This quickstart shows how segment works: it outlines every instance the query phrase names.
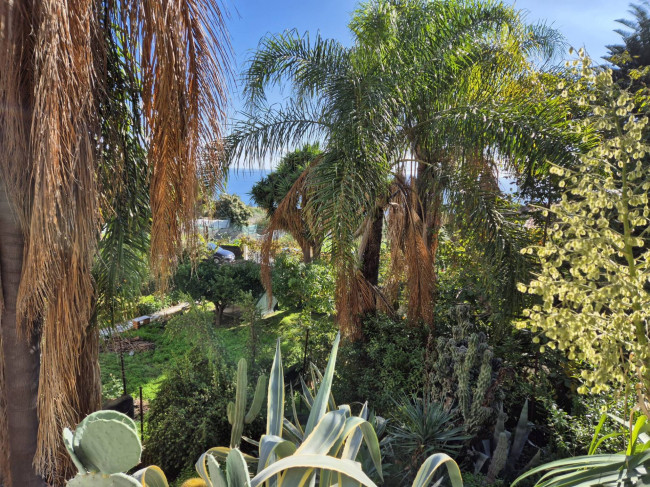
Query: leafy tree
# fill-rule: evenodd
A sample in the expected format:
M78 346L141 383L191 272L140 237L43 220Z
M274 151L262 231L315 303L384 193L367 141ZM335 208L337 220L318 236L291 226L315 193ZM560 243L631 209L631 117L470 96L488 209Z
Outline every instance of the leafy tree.
M257 206L265 210L270 218L273 215L279 204L289 191L295 182L303 172L322 152L319 148L319 143L306 144L301 148L284 155L274 170L265 177L261 179L252 187L251 192L253 200Z
M29 0L0 2L0 107L0 131L0 281L2 292L0 374L0 483L24 487L60 486L74 469L64 447L60 428L77 424L83 416L100 407L97 327L92 325L95 289L91 274L104 221L108 235L102 244L102 259L120 258L120 268L148 253L156 277L164 281L180 249L183 231L193 220L200 147L219 138L224 102L224 27L218 1L145 2L141 0L53 2L35 4ZM110 271L111 261L99 262L110 288L126 274ZM107 250L129 233L132 245L121 246L123 255ZM134 238L130 231L142 232L141 222L146 222L146 231ZM133 204L149 207L130 214Z
M205 259L198 264L194 270L191 263L184 263L179 266L174 277L174 281L179 290L187 293L195 300L204 299L211 302L215 305L215 324L219 325L222 321L224 309L239 299L241 292L250 292L255 296L260 294L263 289L260 279L260 266L254 262L244 261L231 264L220 264L211 259Z
M648 199L650 179L642 161L650 149L643 139L643 132L648 123L646 102L634 97L613 82L611 70L597 71L590 67L588 58L583 58L578 84L584 91L579 103L590 108L591 116L578 122L577 129L580 133L592 127L599 129L600 140L597 146L581 157L581 165L574 169L554 167L553 172L562 177L567 189L560 202L552 206L550 211L556 219L546 245L526 248L525 252L537 255L541 267L539 275L527 285L520 285L521 290L539 296L541 302L524 311L527 318L520 326L529 326L533 332L542 332L548 341L541 349L557 347L567 352L569 358L583 362L581 392L597 392L622 385L629 394L630 381L635 374L638 378L639 406L648 414L646 398L650 387L650 355L647 324L650 317L650 268L648 264L650 251L644 240L649 225L650 207Z
M229 219L232 224L239 227L246 226L252 215L252 211L241 199L238 195L223 193L215 203L214 208L214 215L216 218Z
M334 280L331 268L327 264L318 262L309 263L299 262L298 260L285 255L280 255L275 260L273 271L273 292L283 308L304 309L309 312L326 313L330 314L334 312L333 296L334 292Z

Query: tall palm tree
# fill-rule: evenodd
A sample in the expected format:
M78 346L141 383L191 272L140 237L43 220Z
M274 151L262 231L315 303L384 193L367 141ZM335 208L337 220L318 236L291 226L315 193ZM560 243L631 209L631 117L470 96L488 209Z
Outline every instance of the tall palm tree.
M493 1L379 0L363 4L356 12L350 25L354 36L353 46L347 49L336 42L291 31L263 38L244 75L250 110L229 136L230 157L258 158L310 138L327 142L320 162L309 170L307 180L313 191L309 207L313 217L312 226L330 236L337 267L337 306L339 323L352 335L359 334L358 313L372 308L378 246L385 209L389 207L389 223L393 220L393 263L405 269L409 292L409 316L415 321L422 320L432 325L435 294L435 257L443 203L457 203L455 207L483 226L485 240L504 247L514 246L513 234L498 211L493 173L499 164L520 171L572 156L573 142L566 134L566 108L546 92L530 65L531 56L539 52L546 57L558 42L554 31L541 27L531 28L512 7ZM266 89L285 82L292 88L294 97L283 108L272 110L264 104ZM362 235L362 257L355 252L357 238ZM508 255L517 260L518 252L508 251Z
M632 79L629 72L634 69L639 69L650 66L650 1L642 0L638 3L631 3L629 13L633 15L633 19L620 19L616 21L627 29L618 29L614 31L621 36L623 43L606 46L609 54L603 58L615 66L614 75L616 79L630 85L631 92L647 86L650 80L650 75L646 74L637 79Z
M214 0L149 1L75 0L71 2L14 0L0 3L0 271L2 310L0 325L0 481L9 486L61 485L71 471L60 436L62 427L76 424L84 415L98 407L97 329L89 325L94 307L94 286L91 275L103 223L114 221L119 212L116 205L143 204L131 193L148 189L151 214L150 262L156 276L163 281L173 265L184 232L191 227L197 186L197 169L200 147L220 138L220 124L224 110L224 78L228 51L222 13ZM133 167L134 148L119 145L128 139L123 132L139 130L124 124L135 125L142 123L147 142L146 169ZM145 187L127 187L129 167L144 177ZM108 224L103 235L113 231Z

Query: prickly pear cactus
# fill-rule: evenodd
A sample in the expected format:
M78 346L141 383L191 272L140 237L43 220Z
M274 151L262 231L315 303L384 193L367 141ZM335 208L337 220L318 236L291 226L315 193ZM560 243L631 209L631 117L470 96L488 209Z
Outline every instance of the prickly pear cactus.
M149 467L141 470L132 476L122 473L131 469L139 463L142 450L135 423L124 414L114 411L98 411L88 416L78 424L74 432L66 427L63 432L63 439L68 452L79 472L75 477L67 482L67 487L168 487L164 473L157 467Z
M84 418L73 433L68 428L64 429L63 436L64 442L68 451L80 473L97 472L108 475L128 471L140 462L142 447L138 437L135 423L125 415L114 411L97 411Z
M253 398L249 411L246 414L247 396L247 361L243 358L238 362L235 403L229 402L227 406L227 412L228 420L232 426L231 433L230 448L238 448L241 442L243 432L244 424L250 424L260 412L265 397L266 385L266 375L261 375L258 379Z
M79 474L75 477L67 482L67 487L143 487L136 479L125 474L120 473L111 475L107 475L99 473L88 473L86 474Z

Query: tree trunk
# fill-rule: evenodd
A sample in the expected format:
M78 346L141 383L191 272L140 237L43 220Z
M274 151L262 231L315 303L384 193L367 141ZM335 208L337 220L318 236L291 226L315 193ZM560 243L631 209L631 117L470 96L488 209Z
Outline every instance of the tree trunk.
M303 255L303 262L306 263L311 263L312 259L312 247L307 239L302 239L300 244L302 253Z
M4 368L4 397L6 401L6 415L7 423L6 440L7 444L0 447L9 451L8 472L3 472L6 484L15 487L43 487L47 484L36 474L32 464L37 446L38 419L37 412L37 400L39 380L40 356L40 327L35 327L31 337L21 336L18 331L16 315L17 295L21 277L23 252L23 235L15 214L8 200L4 185L0 183L0 280L3 304L0 322L0 333L2 337L2 356Z
M360 250L361 258L361 271L365 279L374 286L378 285L383 225L384 213L383 208L379 207L376 210L372 221L368 227L363 237Z

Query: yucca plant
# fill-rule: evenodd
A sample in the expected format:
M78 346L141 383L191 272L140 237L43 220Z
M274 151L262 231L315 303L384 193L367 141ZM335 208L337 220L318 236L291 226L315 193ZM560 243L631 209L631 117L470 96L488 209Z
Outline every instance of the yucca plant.
M442 405L427 398L406 397L394 402L395 406L388 429L387 446L391 452L395 462L396 476L404 480L414 477L422 461L435 452L441 452L452 456L458 453L465 441L472 437L464 434L464 426L454 426L455 413L444 410Z

